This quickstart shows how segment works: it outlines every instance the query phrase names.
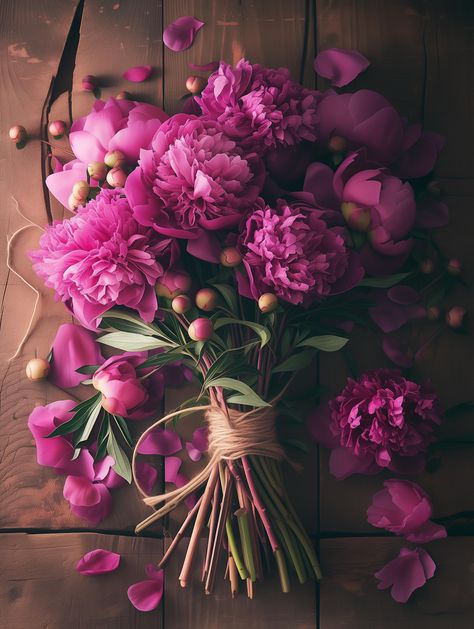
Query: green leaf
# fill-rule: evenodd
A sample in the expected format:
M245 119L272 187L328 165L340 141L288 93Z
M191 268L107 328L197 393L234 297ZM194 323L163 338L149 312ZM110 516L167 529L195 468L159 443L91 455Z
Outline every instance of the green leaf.
M218 284L211 283L210 285L212 286L220 293L229 309L233 314L238 314L239 310L238 302L236 293L234 289L226 284Z
M100 366L98 365L85 365L75 370L76 372L84 375L88 375L93 374L98 370Z
M97 450L94 457L94 461L98 461L105 457L107 451L108 435L110 429L109 416L108 412L104 412L102 422L99 431L97 439Z
M81 431L76 434L74 438L74 444L76 447L79 443L87 441L92 431L99 416L100 412L102 408L100 400L98 400L96 405L92 408L86 422L81 429Z
M123 438L128 445L132 448L134 444L133 439L131 435L127 424L124 418L118 415L114 415L115 422Z
M185 349L185 346L181 346L172 350L151 356L137 368L162 367L170 362L174 362L182 359L182 353ZM191 348L194 344L194 342L188 344Z
M288 359L277 365L272 371L273 373L292 372L297 371L306 367L309 366L314 357L314 351L310 350L303 350L302 352L295 354L291 355Z
M242 381L226 377L222 377L210 381L206 386L206 388L213 387L220 387L234 391L236 391L242 395L240 396L232 396L227 400L231 403L240 404L256 407L266 407L270 405L259 396L252 388Z
M157 327L147 324L139 317L123 311L112 309L105 313L99 326L100 328L105 329L111 327L121 331L140 333L146 335L151 335L158 333Z
M400 282L412 274L409 272L407 273L402 273L394 274L389 276L372 278L363 278L356 287L358 287L388 288Z
M112 430L109 430L108 434L107 451L114 459L115 463L112 467L116 473L124 478L127 482L131 483L132 477L131 466L129 460L120 446Z
M88 418L92 409L95 405L101 396L102 394L98 393L91 398L79 404L70 411L74 414L72 418L59 426L46 437L50 438L67 434L72 433L81 428Z
M248 327L254 331L258 335L261 340L261 347L263 347L270 341L271 337L271 332L263 325L248 321L238 319L230 318L219 318L214 324L214 329L217 330L224 326L233 324L235 325Z
M112 332L114 333L109 333L97 339L99 343L103 344L125 351L141 351L170 346L168 342L153 337L140 334L124 332Z
M310 337L299 342L296 347L311 347L318 350L328 352L332 352L340 350L341 348L345 346L349 339L348 338L332 335L322 335L318 336Z

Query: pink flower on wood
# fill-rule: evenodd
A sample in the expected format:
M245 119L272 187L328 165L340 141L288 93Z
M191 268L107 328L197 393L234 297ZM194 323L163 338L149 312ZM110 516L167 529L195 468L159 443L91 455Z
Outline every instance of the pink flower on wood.
M423 548L416 548L412 550L406 548L402 548L398 556L383 567L382 569L375 573L375 577L379 580L378 589L386 589L391 587L391 595L394 600L405 604L415 590L425 585L426 581L434 576L436 565L428 553Z

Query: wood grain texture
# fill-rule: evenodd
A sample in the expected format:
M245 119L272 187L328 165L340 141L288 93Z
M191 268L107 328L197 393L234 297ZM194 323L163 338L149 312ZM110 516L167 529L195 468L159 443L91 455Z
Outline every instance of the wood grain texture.
M162 608L146 614L134 609L127 597L127 590L130 585L146 578L144 568L147 563L155 563L162 557L162 541L93 533L41 534L31 535L21 534L0 534L0 560L2 568L2 578L0 582L0 622L2 629L80 629L160 629L162 625ZM114 573L92 576L81 575L75 569L78 560L86 553L99 547L121 554L120 566Z
M451 627L458 629L471 629L474 615L473 580L474 539L459 537L429 544L426 549L437 565L435 576L422 588L415 592L406 604L399 604L392 600L388 591L377 591L376 580L373 574L389 561L396 557L403 544L395 538L360 538L321 540L321 555L324 577L320 587L320 629L415 629L419 628L444 629Z

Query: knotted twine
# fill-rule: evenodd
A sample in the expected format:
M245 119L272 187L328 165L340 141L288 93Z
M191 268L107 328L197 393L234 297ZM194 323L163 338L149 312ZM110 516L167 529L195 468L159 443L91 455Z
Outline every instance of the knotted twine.
M246 456L259 456L282 460L285 454L277 438L275 424L275 403L282 393L268 406L261 408L255 408L247 412L243 412L232 409L223 409L217 405L209 405L197 406L172 412L154 423L140 436L134 449L132 460L132 473L134 482L143 499L144 503L152 507L165 502L163 506L137 525L135 532L139 532L174 509L182 501L207 481L212 471L219 461L239 459ZM148 496L139 483L136 474L136 458L139 448L145 437L162 424L179 415L192 413L202 411L208 427L209 451L209 460L206 466L183 487L153 496Z

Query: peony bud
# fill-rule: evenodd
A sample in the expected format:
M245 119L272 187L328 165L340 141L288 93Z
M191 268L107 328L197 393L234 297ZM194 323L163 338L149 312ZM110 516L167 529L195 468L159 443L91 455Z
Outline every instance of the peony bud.
M123 90L117 94L116 97L117 100L132 100L132 95L128 92Z
M71 211L75 211L79 207L84 204L84 200L80 199L73 194L71 194L68 199L68 207Z
M24 126L18 125L13 125L9 130L9 137L12 141L16 143L17 148L22 148L25 146L27 139L27 132Z
M436 306L432 306L427 309L427 316L428 320L433 321L439 320L441 313L440 308Z
M97 181L101 181L105 180L107 173L107 167L105 163L96 161L88 164L87 169L89 176Z
M449 326L454 329L458 329L463 325L463 321L465 316L467 312L465 308L461 306L454 306L447 312L446 317L446 321Z
M346 139L340 136L334 136L329 139L328 146L329 151L333 153L345 153L347 149L347 143Z
M173 300L171 306L174 312L178 314L183 314L189 311L192 306L192 301L188 295L177 295Z
M216 308L218 301L218 293L214 289L210 288L203 288L198 291L195 297L195 302L198 308L207 312L211 312Z
M213 333L213 324L211 320L207 318L196 318L190 325L188 329L188 333L191 339L195 341L207 341L212 337Z
M352 230L360 232L366 232L370 226L371 222L371 217L370 210L366 208L360 208L355 203L349 202L343 202L341 205L341 210L345 220L348 225Z
M96 89L98 85L98 81L96 76L92 75L87 75L83 77L82 82L82 89L85 91L92 92Z
M55 139L59 139L65 135L67 127L65 122L61 120L57 120L50 123L48 127L49 132Z
M107 175L106 180L109 185L114 188L122 188L125 184L127 177L127 175L123 169L116 167L111 169Z
M420 271L424 274L428 275L433 273L435 268L434 260L430 259L424 259L420 264Z
M157 283L155 287L155 291L158 296L172 299L177 296L188 291L191 287L191 277L185 271L169 269L171 270L166 271Z
M192 95L201 93L205 86L207 82L203 77L197 76L190 76L186 81L186 88Z
M447 268L448 273L452 275L458 275L461 273L462 269L462 264L460 260L454 258L449 260Z
M258 307L262 313L271 313L277 308L278 304L278 299L276 295L272 293L265 293L260 296L258 303Z
M72 195L82 202L86 200L88 196L90 191L90 187L87 181L79 181L74 184L72 191Z
M102 395L101 402L102 408L109 413L113 415L118 414L122 411L122 406L117 399L112 397L108 398Z
M236 247L230 247L223 249L220 255L220 262L224 267L228 267L230 268L238 266L242 260L241 254L239 252Z
M105 164L110 168L115 168L123 166L125 163L125 157L122 152L118 150L114 150L105 154L104 160Z
M50 370L50 366L49 362L44 359L40 358L35 358L30 360L27 364L26 368L26 372L27 378L31 381L38 381L42 380L46 378Z

